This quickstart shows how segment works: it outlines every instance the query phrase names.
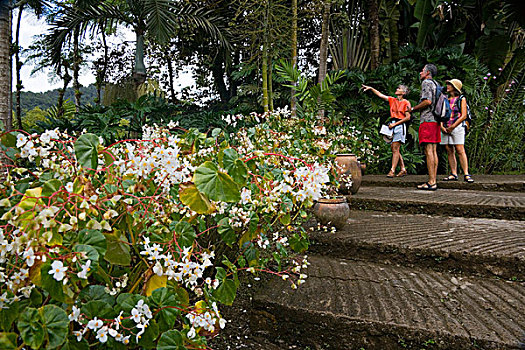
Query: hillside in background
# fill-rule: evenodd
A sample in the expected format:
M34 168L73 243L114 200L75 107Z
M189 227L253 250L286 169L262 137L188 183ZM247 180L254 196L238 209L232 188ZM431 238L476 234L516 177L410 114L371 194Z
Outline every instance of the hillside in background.
M45 110L57 104L59 89L55 89L49 91L37 93L31 92L22 92L21 97L21 101L22 115L25 115L29 111L33 110L35 107L39 107L40 109ZM81 87L80 90L82 94L81 100L82 104L93 104L96 97L96 89L94 85L88 85L90 86ZM74 88L67 88L64 99L73 102L74 100ZM13 102L14 100L14 93L13 95Z

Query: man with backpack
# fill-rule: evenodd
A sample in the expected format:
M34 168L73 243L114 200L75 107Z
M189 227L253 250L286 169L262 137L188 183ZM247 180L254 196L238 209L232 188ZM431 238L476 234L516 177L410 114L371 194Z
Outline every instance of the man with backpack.
M441 122L435 114L434 110L438 103L437 99L441 89L438 84L433 81L433 77L437 76L437 69L435 65L431 64L426 64L420 73L420 79L422 80L421 95L419 104L411 108L411 112L420 111L419 143L423 145L426 158L427 168L429 177L427 182L416 187L419 189L433 191L437 190L437 171L438 165L437 146L441 141L441 131L440 126ZM442 112L446 114L446 111L440 111L440 116Z

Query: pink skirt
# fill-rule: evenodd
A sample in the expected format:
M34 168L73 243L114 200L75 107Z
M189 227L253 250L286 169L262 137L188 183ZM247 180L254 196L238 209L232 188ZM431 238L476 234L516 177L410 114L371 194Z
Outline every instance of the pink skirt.
M435 122L422 122L419 127L419 143L441 143L441 133L439 123Z

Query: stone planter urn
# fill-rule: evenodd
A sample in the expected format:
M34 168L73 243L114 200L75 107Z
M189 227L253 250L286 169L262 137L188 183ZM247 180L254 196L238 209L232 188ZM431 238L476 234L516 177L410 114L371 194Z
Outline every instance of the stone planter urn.
M350 214L350 209L349 205L344 197L338 198L322 198L317 201L313 208L313 212L315 216L320 223L325 226L334 226L337 230L341 230L346 224Z
M353 194L357 193L361 185L362 177L362 168L360 163L355 154L337 154L335 160L337 166L336 171L338 175L338 180L340 183L339 192L344 195ZM348 181L350 175L350 181Z

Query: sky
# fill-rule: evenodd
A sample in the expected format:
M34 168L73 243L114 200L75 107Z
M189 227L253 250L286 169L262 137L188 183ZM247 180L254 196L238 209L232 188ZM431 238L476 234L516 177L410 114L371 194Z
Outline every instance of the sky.
M51 72L47 71L30 74L34 67L28 64L22 65L21 74L22 84L24 87L23 91L42 92L62 87L62 82L56 80L52 82L49 76ZM23 49L28 48L31 44L33 40L33 36L45 33L49 27L44 20L39 20L31 13L27 11L23 13L20 29L20 43ZM181 90L185 87L194 84L191 69L186 73L181 73L175 86L177 91ZM89 69L85 69L80 75L79 80L82 85L86 86L95 82L95 78ZM132 31L123 28L121 38L117 39L119 42L124 41L134 41L135 37ZM13 30L14 32L17 17L17 13L13 13ZM16 85L15 74L13 74L13 90Z

